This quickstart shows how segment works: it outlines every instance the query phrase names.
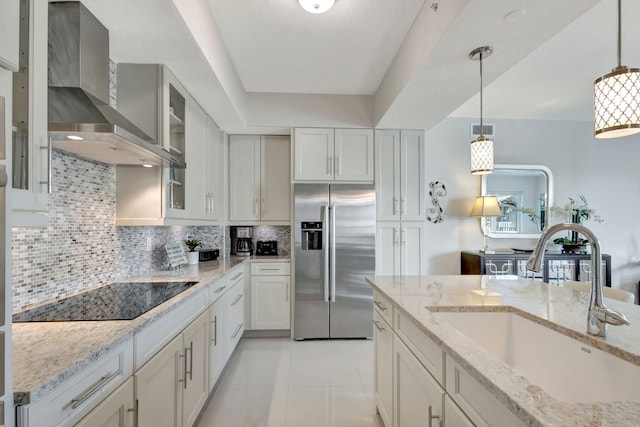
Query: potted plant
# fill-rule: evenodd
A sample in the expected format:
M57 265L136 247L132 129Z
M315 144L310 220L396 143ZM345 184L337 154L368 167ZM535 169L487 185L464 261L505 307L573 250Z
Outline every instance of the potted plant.
M593 220L597 222L601 222L605 221L600 216L596 214L594 209L589 207L587 199L581 194L577 199L569 198L569 202L562 207L554 206L551 209L551 213L563 217L566 222L570 222L580 224L589 220ZM563 246L563 252L568 253L576 253L585 252L588 241L579 237L579 233L572 231L567 237L557 238L552 241Z
M182 241L189 250L186 254L187 256L188 264L198 264L199 260L199 252L195 249L202 246L201 240L195 239L187 239Z

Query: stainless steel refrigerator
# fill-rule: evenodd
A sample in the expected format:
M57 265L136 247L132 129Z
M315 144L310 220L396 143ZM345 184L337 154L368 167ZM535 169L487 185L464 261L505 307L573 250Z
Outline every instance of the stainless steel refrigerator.
M295 283L294 336L295 340L321 338L357 338L372 337L372 289L365 281L365 276L375 274L375 192L373 184L294 184L295 205L294 209L295 257L294 279Z

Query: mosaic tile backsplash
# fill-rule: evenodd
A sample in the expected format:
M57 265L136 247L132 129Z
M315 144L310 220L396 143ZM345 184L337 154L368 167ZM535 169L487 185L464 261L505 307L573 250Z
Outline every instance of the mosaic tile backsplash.
M68 153L53 150L53 192L49 198L49 226L45 228L25 227L12 229L12 261L13 311L18 311L28 306L61 297L127 277L133 277L157 270L165 270L169 267L163 244L184 240L189 237L201 239L206 247L217 248L224 254L224 227L209 226L187 227L115 227L116 189L115 167L84 159ZM150 238L152 251L146 250Z

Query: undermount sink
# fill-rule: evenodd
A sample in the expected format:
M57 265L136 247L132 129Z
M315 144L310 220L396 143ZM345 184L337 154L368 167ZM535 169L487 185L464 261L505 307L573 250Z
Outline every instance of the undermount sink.
M572 403L587 402L640 401L638 386L640 382L640 367L613 355L595 348L512 312L433 312L434 317L447 323L474 341L522 375L531 383L538 386L548 394L559 400Z

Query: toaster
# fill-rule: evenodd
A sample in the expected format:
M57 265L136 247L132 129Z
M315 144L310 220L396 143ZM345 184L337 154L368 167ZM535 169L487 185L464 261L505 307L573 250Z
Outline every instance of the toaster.
M208 261L217 260L217 259L219 255L219 249L201 249L199 252L199 261Z
M256 255L261 256L265 256L269 255L273 256L278 254L277 245L277 241L273 240L268 241L257 241L256 246Z

